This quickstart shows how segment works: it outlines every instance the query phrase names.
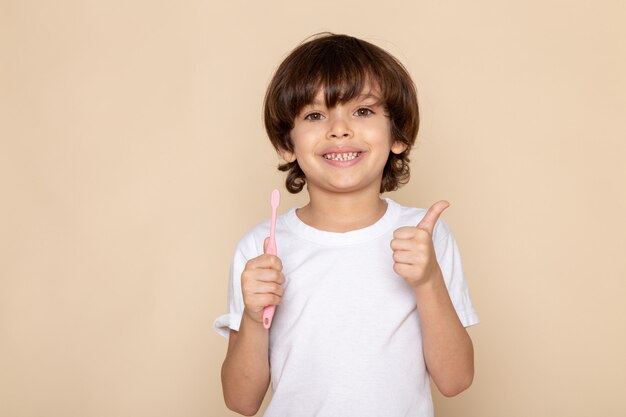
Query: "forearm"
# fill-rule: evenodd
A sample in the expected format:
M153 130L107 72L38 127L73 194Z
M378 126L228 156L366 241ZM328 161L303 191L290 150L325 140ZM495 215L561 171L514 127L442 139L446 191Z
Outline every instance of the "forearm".
M231 338L227 355L222 367L222 384L225 403L231 409L245 415L253 415L258 411L269 385L270 377L269 356L268 358L269 342L268 331L263 328L262 324L254 321L244 314L242 320L239 333L231 332Z
M466 330L460 322L449 296L440 270L437 270L436 275L420 286L415 289L415 293L422 332L424 356L429 373L441 393L446 396L454 396L469 387L473 379L474 371L473 347L472 342Z

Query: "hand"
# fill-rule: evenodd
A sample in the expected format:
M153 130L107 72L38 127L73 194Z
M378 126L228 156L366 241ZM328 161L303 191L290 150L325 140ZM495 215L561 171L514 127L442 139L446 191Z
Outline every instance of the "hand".
M241 276L241 280L244 303L245 307L244 311L254 322L262 323L262 313L265 306L272 305L277 305L281 303L284 290L282 286L285 280L282 272L282 262L277 256L271 255L265 253L248 261ZM264 244L264 252L267 248L268 239L266 238Z
M393 253L394 264L393 268L396 273L405 279L411 287L416 288L427 282L441 273L436 257L432 237L435 225L441 214L450 204L446 201L439 201L431 206L423 218L416 227L408 226L399 228L395 231L391 242L391 246Z

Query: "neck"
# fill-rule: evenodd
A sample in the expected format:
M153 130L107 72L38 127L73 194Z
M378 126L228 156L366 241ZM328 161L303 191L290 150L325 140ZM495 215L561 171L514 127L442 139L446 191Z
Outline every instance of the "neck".
M372 225L384 215L388 205L380 196L378 192L350 193L336 193L330 194L316 191L309 188L310 202L305 206L297 210L297 215L303 222L316 229L333 232L345 232L360 229Z

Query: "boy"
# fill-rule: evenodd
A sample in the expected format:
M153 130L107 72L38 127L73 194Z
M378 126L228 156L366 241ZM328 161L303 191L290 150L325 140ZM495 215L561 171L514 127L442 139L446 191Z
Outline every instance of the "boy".
M300 45L282 62L270 84L265 99L265 126L271 141L285 163L278 168L287 172L286 188L294 194L307 187L310 202L279 217L276 226L277 256L263 254L270 222L254 227L238 244L232 264L229 292L229 313L216 321L216 329L229 337L228 351L221 371L226 406L244 415L255 415L272 380L273 396L264 416L357 416L362 417L433 416L429 375L443 395L453 396L470 386L473 376L473 347L465 328L478 322L464 280L458 249L445 222L437 220L449 203L440 201L427 210L403 207L379 194L396 189L409 179L408 156L417 134L419 118L415 88L404 67L384 50L362 40L343 35L326 34ZM264 306L278 305L270 331L264 330L261 319Z

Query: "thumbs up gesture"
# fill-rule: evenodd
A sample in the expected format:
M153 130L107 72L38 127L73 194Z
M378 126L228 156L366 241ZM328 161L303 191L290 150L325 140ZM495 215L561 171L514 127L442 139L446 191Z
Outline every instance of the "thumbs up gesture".
M416 227L410 226L402 227L395 230L391 243L391 247L393 251L394 264L393 268L396 273L405 279L406 282L414 288L418 287L432 279L441 273L436 257L432 237L435 225L441 214L450 204L446 201L439 201L431 206L421 221Z

